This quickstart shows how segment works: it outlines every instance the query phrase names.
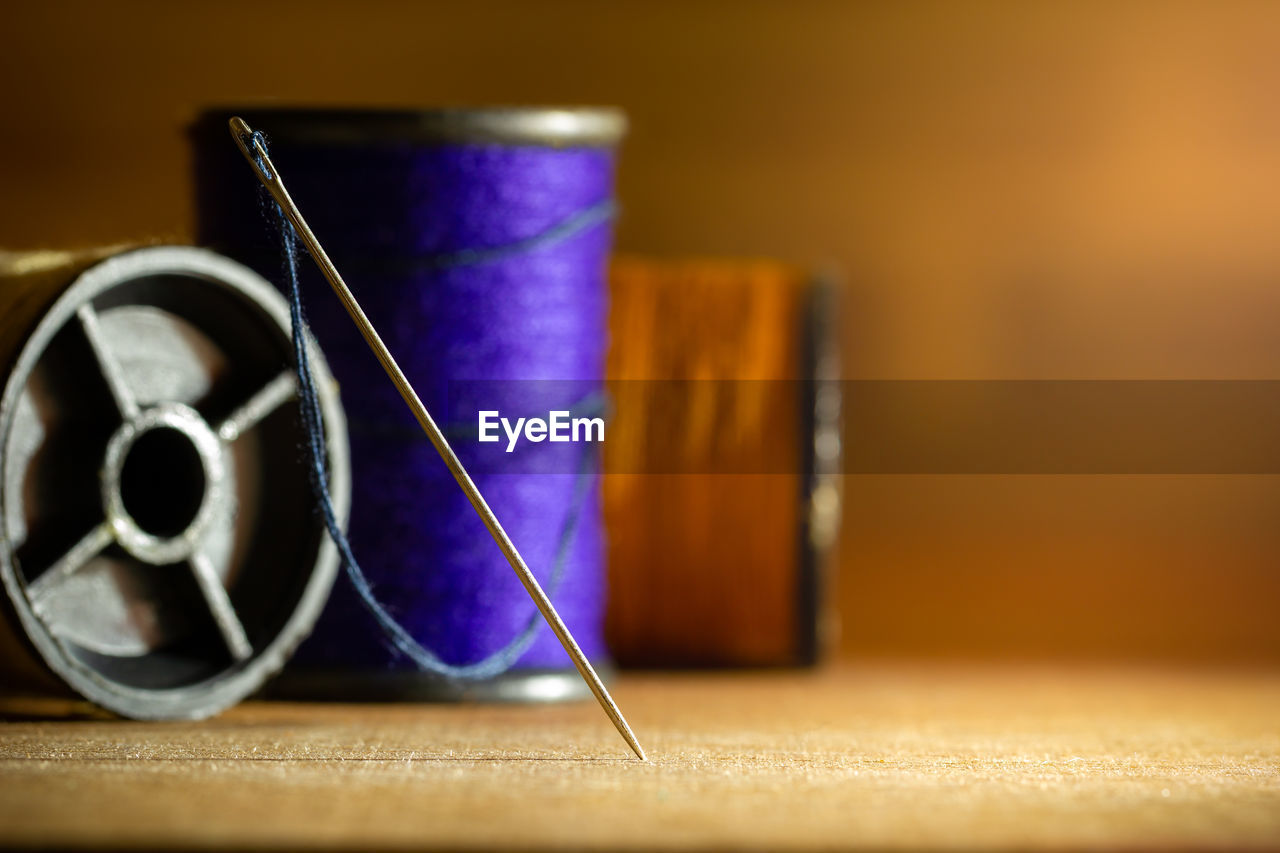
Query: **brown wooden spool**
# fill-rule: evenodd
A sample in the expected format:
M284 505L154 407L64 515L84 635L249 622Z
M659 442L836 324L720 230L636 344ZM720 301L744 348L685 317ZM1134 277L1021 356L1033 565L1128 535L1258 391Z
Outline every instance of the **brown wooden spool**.
M837 376L828 322L833 288L800 269L766 261L661 261L623 257L611 272L611 343L607 373L615 410L605 447L604 501L609 540L608 641L619 663L626 665L792 665L817 660L830 628L824 614L825 564L838 511L838 405L831 405Z

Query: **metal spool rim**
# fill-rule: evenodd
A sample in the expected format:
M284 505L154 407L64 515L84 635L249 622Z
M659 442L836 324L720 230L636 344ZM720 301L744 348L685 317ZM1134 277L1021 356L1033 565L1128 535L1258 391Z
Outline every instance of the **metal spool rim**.
M298 643L305 637L324 605L337 572L338 554L327 536L321 536L314 561L304 568L306 580L278 630L245 659L229 664L203 680L174 687L152 688L126 684L107 676L71 652L40 615L28 583L5 536L0 552L0 580L24 637L42 663L72 689L102 707L128 717L143 719L185 719L207 717L241 700L281 668ZM77 317L77 310L120 285L151 276L173 276L196 279L225 290L241 306L259 312L286 340L290 330L288 310L283 298L261 277L242 265L207 250L180 246L162 246L138 249L109 257L81 273L59 294L21 344L0 395L0 524L8 517L9 445L18 403L33 372L56 334ZM345 420L330 380L320 382L320 397L330 441L330 474L337 512L344 518L349 509L350 473L346 454L332 451L340 444L345 448ZM308 340L317 376L327 380L329 375L318 347ZM143 409L143 415L163 407Z
M590 700L594 696L577 670L535 668L510 670L494 677L478 681L450 680L424 671L291 669L269 687L269 695L285 699L326 699L340 701L387 701L460 702L535 704ZM598 674L607 682L612 680L615 671L609 665L596 666Z
M271 139L288 143L354 146L384 142L433 144L472 143L514 146L583 147L609 148L618 145L628 130L624 111L611 107L500 107L411 109L273 107L219 108L205 112L197 123L224 133L228 117L238 114L255 129L265 131Z

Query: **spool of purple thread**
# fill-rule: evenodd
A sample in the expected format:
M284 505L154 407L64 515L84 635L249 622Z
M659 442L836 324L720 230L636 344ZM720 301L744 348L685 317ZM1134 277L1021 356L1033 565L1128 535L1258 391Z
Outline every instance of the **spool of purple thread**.
M514 409L544 380L569 380L576 393L602 391L607 334L607 261L610 244L615 148L626 128L621 112L603 109L503 109L425 111L238 110L251 126L264 130L293 197L429 410L445 422L451 387L482 380L488 394L484 405L502 409L505 394ZM348 416L354 479L349 539L380 603L419 643L451 665L472 664L510 647L538 614L515 576L319 273L304 261L302 284L308 319L332 366ZM531 473L473 472L477 484L589 657L603 661L604 546L598 478L580 446L545 444ZM540 624L510 670L476 683L427 673L393 648L348 583L339 582L312 636L299 650L287 674L290 692L367 697L549 699L586 695L586 690L551 631ZM226 137L226 110L208 113L194 128L199 239L281 281L279 234L260 200L257 182Z

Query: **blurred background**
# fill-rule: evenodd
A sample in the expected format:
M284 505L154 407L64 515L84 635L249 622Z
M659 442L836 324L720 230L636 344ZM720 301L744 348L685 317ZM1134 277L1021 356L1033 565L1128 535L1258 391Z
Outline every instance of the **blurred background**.
M8 248L79 246L142 239L190 240L195 232L186 126L204 105L265 100L320 105L616 104L633 123L621 155L618 249L647 255L769 257L808 267L834 266L846 280L841 336L847 377L866 379L1280 379L1280 242L1274 236L1280 220L1280 6L1200 3L455 2L194 2L10 4L0 14L6 49L0 53L0 244ZM884 476L846 476L842 538L834 589L842 656L1279 663L1280 483L1275 476Z

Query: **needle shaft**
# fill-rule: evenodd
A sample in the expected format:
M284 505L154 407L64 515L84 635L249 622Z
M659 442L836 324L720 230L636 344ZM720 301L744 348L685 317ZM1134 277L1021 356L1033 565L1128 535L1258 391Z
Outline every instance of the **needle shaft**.
M242 153L290 222L387 374L486 527L536 606L568 654L580 674L625 741L642 761L647 758L631 729L594 669L462 464L304 219L286 189L278 171L248 125L238 117L230 119L231 133Z

